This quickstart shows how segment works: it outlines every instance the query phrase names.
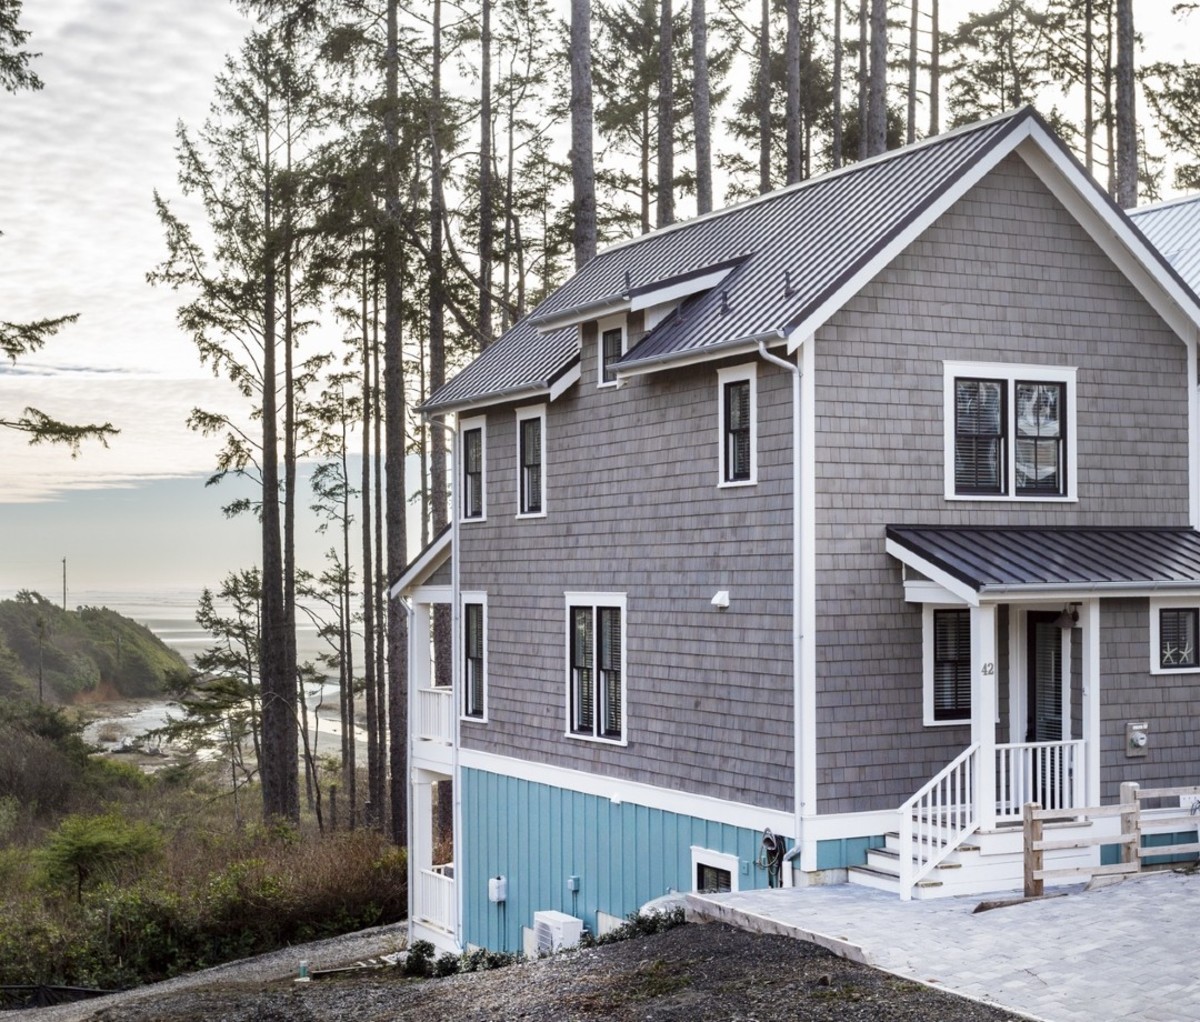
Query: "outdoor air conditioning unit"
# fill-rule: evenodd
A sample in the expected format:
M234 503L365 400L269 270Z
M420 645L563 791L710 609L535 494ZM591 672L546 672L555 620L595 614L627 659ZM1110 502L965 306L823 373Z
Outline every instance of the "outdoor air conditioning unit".
M534 912L534 925L537 953L544 954L577 946L582 936L583 924L582 919L554 910L545 910Z

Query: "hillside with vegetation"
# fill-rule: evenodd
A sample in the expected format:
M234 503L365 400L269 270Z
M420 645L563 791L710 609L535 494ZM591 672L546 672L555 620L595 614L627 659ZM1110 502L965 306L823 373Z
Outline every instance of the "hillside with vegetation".
M177 686L189 675L186 662L144 626L104 607L81 607L67 611L37 593L23 589L14 599L0 601L0 698L25 697L56 704L70 703L86 696L108 698L152 696Z

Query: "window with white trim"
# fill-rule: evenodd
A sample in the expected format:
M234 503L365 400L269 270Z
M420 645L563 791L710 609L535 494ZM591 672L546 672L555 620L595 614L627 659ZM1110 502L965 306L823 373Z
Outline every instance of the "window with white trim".
M568 721L568 736L625 743L625 680L623 667L625 660L625 598L623 594L567 593L566 597Z
M517 410L517 464L518 516L540 516L545 514L545 483L546 475L545 452L545 405L539 405Z
M950 499L1076 500L1075 369L1030 365L944 362L945 453L946 463L945 496Z
M722 487L753 485L757 480L757 402L756 387L757 363L718 369L719 476L718 485Z
M599 327L598 354L599 379L598 386L616 386L616 364L625 352L625 328L623 323L607 326L602 322Z
M460 426L461 449L462 449L460 490L461 496L461 521L477 521L486 519L486 417L463 420Z
M965 607L937 607L926 605L924 609L924 722L926 726L968 723L971 717L971 646L970 609Z
M698 893L718 893L737 892L739 888L740 863L737 856L697 846L690 846L692 868L693 890Z
M1150 669L1154 674L1200 672L1200 599L1193 598L1189 600L1150 600Z
M463 698L462 715L473 720L486 721L487 716L486 707L487 674L486 665L487 634L486 625L486 596L480 593L464 593L462 606L463 654Z

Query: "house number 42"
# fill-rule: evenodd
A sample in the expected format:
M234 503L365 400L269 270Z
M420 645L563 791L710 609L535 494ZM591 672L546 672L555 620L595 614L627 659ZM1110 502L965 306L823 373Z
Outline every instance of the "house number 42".
M986 662L982 665L981 674L985 676L989 676L994 675L994 662Z

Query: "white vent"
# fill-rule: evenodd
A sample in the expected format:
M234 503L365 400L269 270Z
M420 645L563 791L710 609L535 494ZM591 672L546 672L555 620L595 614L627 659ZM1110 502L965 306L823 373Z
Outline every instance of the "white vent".
M546 910L534 912L534 929L538 954L550 953L558 950L577 946L582 935L583 923L580 919L558 911Z

